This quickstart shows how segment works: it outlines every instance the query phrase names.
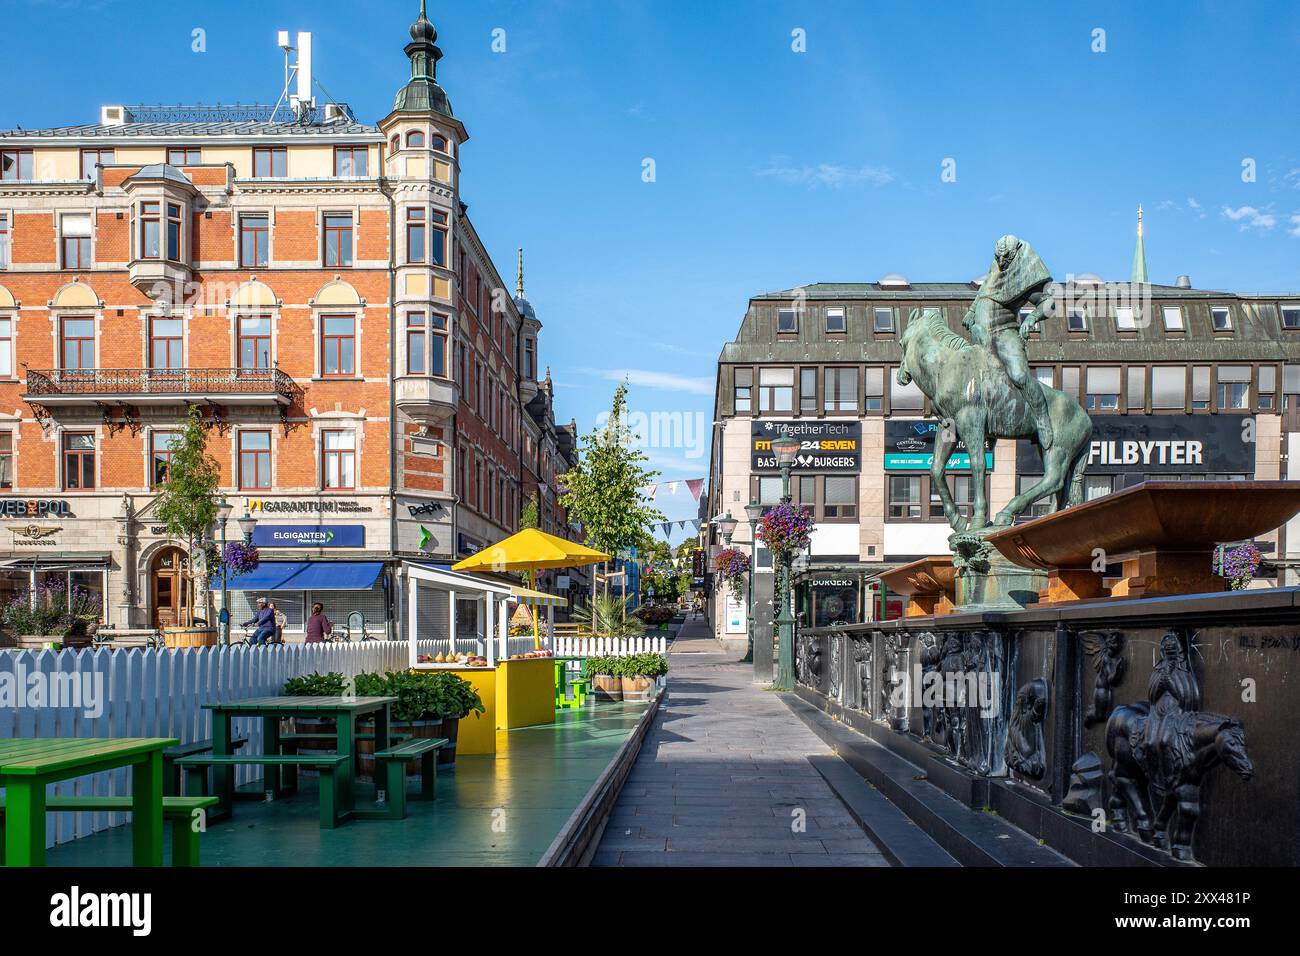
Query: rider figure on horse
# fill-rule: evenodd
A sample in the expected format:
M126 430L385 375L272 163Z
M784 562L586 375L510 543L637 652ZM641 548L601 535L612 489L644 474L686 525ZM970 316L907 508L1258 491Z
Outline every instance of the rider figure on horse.
M1033 414L1042 451L1052 446L1053 436L1046 398L1030 371L1025 344L1025 340L1037 323L1053 313L1054 301L1046 289L1052 280L1044 263L1027 242L1012 235L1006 235L997 240L993 265L980 286L975 301L962 321L975 343L995 355L1012 383L1020 391ZM1021 321L1019 315L1021 308L1033 305L1034 310Z

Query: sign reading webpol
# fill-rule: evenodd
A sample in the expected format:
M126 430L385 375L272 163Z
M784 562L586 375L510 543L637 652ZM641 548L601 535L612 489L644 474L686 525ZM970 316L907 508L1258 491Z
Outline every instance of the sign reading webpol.
M780 468L770 445L783 428L800 440L800 449L792 466L793 470L846 471L861 471L862 422L791 422L753 421L752 426L751 471L775 471Z

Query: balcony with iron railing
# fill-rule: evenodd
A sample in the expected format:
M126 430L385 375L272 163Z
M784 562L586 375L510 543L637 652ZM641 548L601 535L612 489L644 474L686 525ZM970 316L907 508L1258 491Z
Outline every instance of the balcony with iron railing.
M190 401L204 400L225 404L268 405L288 406L297 388L291 377L276 368L165 368L161 369L79 369L27 370L25 400L47 406L92 405L115 400L128 400L134 404L183 404Z

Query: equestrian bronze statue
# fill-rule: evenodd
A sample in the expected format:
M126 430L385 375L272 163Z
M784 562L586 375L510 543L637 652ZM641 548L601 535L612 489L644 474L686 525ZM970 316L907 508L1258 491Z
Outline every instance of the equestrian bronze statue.
M969 341L950 329L939 309L913 309L901 341L903 357L896 377L900 385L915 381L943 424L937 432L930 477L952 528L958 533L980 531L989 526L987 497L985 493L985 444L999 438L1035 440L1042 452L1044 471L1042 479L1012 499L993 519L994 526L1005 526L1034 501L1053 495L1053 510L1083 501L1083 476L1091 434L1091 420L1073 397L1039 382L1030 372L1024 342L1036 324L1054 313L1054 300L1048 290L1051 278L1041 260L1025 242L1009 235L998 240L993 264L963 322L973 341ZM970 521L961 515L943 476L946 464L960 441L969 452L974 501ZM1021 320L1019 311L1032 305L1034 309Z

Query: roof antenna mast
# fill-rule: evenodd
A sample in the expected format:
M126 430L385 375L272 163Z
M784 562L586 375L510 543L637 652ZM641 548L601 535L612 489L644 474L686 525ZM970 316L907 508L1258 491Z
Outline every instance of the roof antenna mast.
M296 36L296 47L290 43L290 31L280 30L277 34L277 43L284 55L284 85L270 116L271 123L277 121L279 111L286 99L293 115L292 120L301 123L308 121L315 106L315 101L312 91L312 36L310 32L298 32ZM291 55L297 53L296 63L292 61ZM291 88L296 88L296 92L290 93Z

